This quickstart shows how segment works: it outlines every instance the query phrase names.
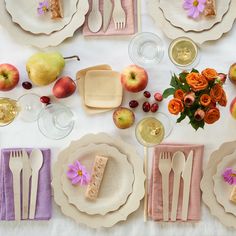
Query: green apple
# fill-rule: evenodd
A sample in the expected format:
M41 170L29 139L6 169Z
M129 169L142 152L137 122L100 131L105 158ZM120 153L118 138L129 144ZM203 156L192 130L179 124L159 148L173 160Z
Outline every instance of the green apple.
M120 107L116 109L113 114L113 119L115 126L121 129L125 129L131 127L133 124L135 120L135 116L132 110L129 109L124 107Z

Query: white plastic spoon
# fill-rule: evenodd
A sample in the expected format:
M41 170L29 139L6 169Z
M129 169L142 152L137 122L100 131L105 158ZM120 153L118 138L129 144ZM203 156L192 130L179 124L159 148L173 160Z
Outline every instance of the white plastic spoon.
M95 33L99 31L101 29L102 23L102 15L99 9L99 0L93 0L92 5L92 9L88 17L88 26L91 32Z
M174 153L172 160L172 167L174 174L174 180L173 191L172 202L171 217L171 221L176 221L177 210L179 195L180 177L185 165L185 156L183 152L178 151Z
M31 187L30 206L29 220L30 219L34 219L35 217L36 203L37 199L38 183L38 174L40 169L41 169L43 162L43 156L41 150L37 149L32 150L32 151L30 155L30 161L32 170Z

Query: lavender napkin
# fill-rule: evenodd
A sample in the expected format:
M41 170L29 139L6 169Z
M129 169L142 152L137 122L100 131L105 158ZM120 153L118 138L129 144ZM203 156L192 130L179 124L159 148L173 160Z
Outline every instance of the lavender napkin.
M0 174L0 220L15 220L14 211L14 204L13 183L13 179L11 171L9 165L10 151L15 150L22 150L17 148L15 149L1 149ZM51 154L50 149L41 149L43 156L43 163L42 167L39 172L39 177L37 198L35 220L50 220L52 211L51 198L51 171L50 173L51 165ZM25 149L29 155L32 149ZM22 183L21 188L22 190Z

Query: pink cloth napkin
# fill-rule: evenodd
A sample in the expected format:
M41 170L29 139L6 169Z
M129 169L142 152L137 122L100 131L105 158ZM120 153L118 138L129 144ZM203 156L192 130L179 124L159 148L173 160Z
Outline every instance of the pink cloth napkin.
M115 27L112 17L110 23L106 32L103 32L103 28L101 27L100 31L96 33L91 32L88 27L88 16L91 10L92 2L92 0L89 0L90 9L86 17L85 23L83 29L83 35L86 36L98 36L98 35L102 36L113 35L131 35L136 33L137 31L137 0L121 0L122 4L123 7L126 13L126 19L127 17L126 26L123 30L116 30ZM99 7L102 15L103 13L103 1L99 1L100 3ZM114 2L113 5L114 7Z
M162 189L161 174L159 170L158 165L160 153L164 151L171 152L171 157L175 151L183 151L187 159L188 154L192 150L194 151L193 160L192 174L190 191L190 195L188 217L188 221L196 221L200 220L201 199L200 182L202 174L202 163L204 147L203 145L173 144L162 144L155 148L154 153L153 160L152 173L150 181L149 195L148 200L148 212L150 218L157 221L161 221L163 218ZM177 220L181 220L181 215L183 192L183 182L181 178L180 187L179 200L178 204L177 215ZM173 171L171 171L169 178L169 217L171 214L171 208L173 189Z

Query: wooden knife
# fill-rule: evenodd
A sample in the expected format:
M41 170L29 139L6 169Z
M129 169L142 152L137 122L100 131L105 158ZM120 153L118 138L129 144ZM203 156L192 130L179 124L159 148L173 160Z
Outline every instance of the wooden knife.
M184 169L182 173L183 183L184 181L183 194L182 211L182 213L181 220L186 221L188 216L189 200L190 193L190 189L192 173L193 154L193 150L191 150L187 158Z
M111 1L112 0L103 0L103 32L106 32L110 23L113 9L113 5Z

